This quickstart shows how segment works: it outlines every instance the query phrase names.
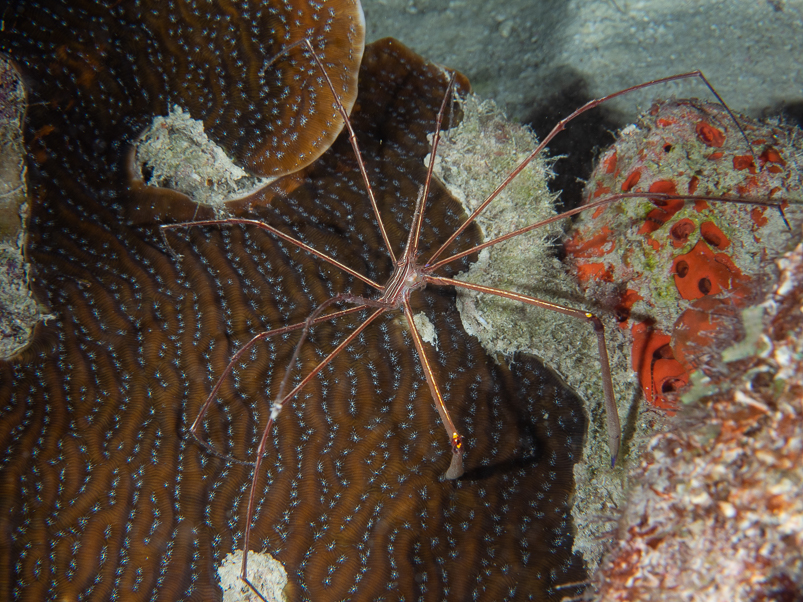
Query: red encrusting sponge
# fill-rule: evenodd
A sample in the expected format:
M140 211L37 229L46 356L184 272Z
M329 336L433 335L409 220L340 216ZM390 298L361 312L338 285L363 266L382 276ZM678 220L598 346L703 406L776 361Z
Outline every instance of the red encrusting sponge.
M762 274L775 267L764 259L763 248L782 249L789 243L791 233L775 207L657 197L649 194L719 196L781 202L789 198L801 198L800 142L795 142L788 127L739 118L749 144L722 106L695 100L657 102L637 124L624 128L615 144L603 154L586 187L586 202L598 201L619 192L644 192L644 199L623 199L582 216L565 239L565 249L578 279L588 288L599 286L618 287L620 300L615 312L621 328L629 328L633 337L632 362L647 400L659 408L672 409L675 404L665 396L688 382L690 373L699 368L713 353L731 344L739 330L738 310L756 302Z

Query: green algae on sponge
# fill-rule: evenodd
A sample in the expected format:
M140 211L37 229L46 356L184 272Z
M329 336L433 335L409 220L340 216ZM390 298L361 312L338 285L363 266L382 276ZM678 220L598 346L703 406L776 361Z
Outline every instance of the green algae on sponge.
M695 100L658 101L637 123L622 130L616 143L603 154L586 187L586 202L594 202L619 193L644 193L644 198L625 199L582 215L567 238L566 249L578 279L591 291L602 283L615 283L623 287L616 307L623 325L634 334L633 367L638 373L646 398L657 406L670 409L674 406L664 395L685 385L704 354L733 342L728 326L739 322L738 310L758 301L777 275L772 260L798 240L803 194L803 143L798 129L778 123L760 123L738 115L743 134L722 106ZM672 199L672 195L694 195L747 199L784 205L789 229L777 207L697 200Z

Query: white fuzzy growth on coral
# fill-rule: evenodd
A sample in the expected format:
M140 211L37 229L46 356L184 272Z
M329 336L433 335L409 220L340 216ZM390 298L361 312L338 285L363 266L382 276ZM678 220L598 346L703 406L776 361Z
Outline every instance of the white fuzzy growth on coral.
M492 358L510 357L517 352L533 353L561 377L585 401L588 417L602 418L604 405L597 338L588 324L574 317L498 297L457 289L457 305L465 331L477 338ZM627 416L636 385L629 356L630 333L618 327L613 312L599 310L613 304L608 292L600 290L600 297L584 299L584 292L555 255L553 239L564 231L562 224L552 224L483 250L469 270L456 278L519 292L553 303L595 313L605 324L608 353L620 415ZM467 213L472 213L539 144L529 128L510 122L494 103L471 96L459 102L464 115L459 126L443 132L434 166L436 176L463 205ZM613 512L624 500L624 471L611 472L605 419L590 420L582 460L574 467L578 485L573 508L578 535L575 546L593 566L602 553L602 534L610 528L597 517ZM552 160L541 153L510 183L476 220L486 241L555 215L554 203L556 195L548 190Z
M287 574L282 564L267 553L248 552L248 577L251 582L269 602L282 602L286 599L284 595L284 589L287 584ZM217 570L219 583L223 590L223 602L255 602L260 599L240 578L243 553L241 549L228 554Z
M208 138L201 121L194 119L179 107L173 105L167 117L159 116L155 117L150 127L141 134L136 144L136 161L140 176L143 169L151 174L146 181L148 185L170 188L183 193L199 203L222 209L225 201L240 198L269 183L274 179L253 176L235 164L217 144Z
M429 343L438 349L438 344L437 333L433 324L426 315L422 313L414 314L414 321L416 326L423 341Z

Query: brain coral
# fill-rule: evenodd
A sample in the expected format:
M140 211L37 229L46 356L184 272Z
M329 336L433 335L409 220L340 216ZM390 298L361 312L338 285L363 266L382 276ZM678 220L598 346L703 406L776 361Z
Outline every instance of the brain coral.
M134 26L131 10L156 11L128 1L111 8L73 2L49 9L31 2L24 5L36 18L7 17L1 47L22 64L32 97L26 131L32 198L27 253L33 265L35 292L56 318L38 326L32 346L0 367L0 564L0 597L23 600L207 600L220 598L214 570L251 527L253 547L271 552L288 570L290 599L555 600L573 590L554 586L583 579L579 558L571 555L570 495L586 422L579 401L531 357L519 356L510 368L489 357L462 329L451 291L424 290L413 301L437 328L437 343L431 351L445 396L467 448L465 477L454 482L442 478L451 456L405 326L392 314L370 329L285 409L271 438L254 521L244 524L251 467L208 454L186 431L234 351L257 332L304 319L314 306L341 289L363 294L363 285L260 231L244 228L197 228L161 237L158 225L211 215L178 193L136 184L129 173L129 145L150 119L174 101L192 110L187 82L194 82L182 43L169 44L172 28L202 27L204 39L225 49L229 37L211 32L251 13L223 11L230 4L209 4L209 20L199 25L167 6L167 18ZM425 170L426 140L445 89L444 74L390 39L373 44L364 57L353 121L393 244L401 244ZM266 220L381 282L390 271L347 137L341 137L319 161L230 208L239 216ZM246 461L252 456L272 397L296 339L290 336L256 347L236 369L205 424L207 436L221 451ZM437 184L424 228L423 251L457 224L462 210ZM249 134L250 118L235 108L220 135L245 163L262 139ZM346 335L353 320L314 329L299 363L307 367ZM226 116L226 92L238 88L237 69L199 102L215 115ZM237 57L218 50L213 56L238 66ZM478 235L470 230L458 243L467 244Z

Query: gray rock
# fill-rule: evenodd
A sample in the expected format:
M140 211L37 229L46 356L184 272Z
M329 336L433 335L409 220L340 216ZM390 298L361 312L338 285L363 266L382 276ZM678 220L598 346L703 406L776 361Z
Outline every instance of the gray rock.
M700 68L733 109L756 117L786 109L792 114L803 112L803 9L800 0L714 0L702 3L658 0L363 0L369 41L386 36L394 36L430 60L458 69L470 78L478 95L496 100L512 117L527 121L554 98L596 98L642 82ZM703 84L691 82L646 91L608 108L617 113L613 119L621 126L635 119L638 105L645 108L653 98L673 95L711 98Z

